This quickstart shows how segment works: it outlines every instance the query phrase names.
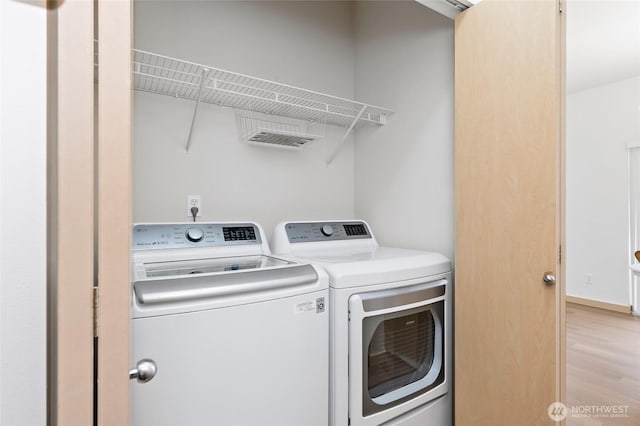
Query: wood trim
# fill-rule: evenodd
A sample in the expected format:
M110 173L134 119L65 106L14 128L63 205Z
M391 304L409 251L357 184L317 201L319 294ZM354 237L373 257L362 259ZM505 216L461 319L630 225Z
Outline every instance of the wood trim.
M49 307L49 399L48 403L49 423L55 425L87 425L93 423L93 318L92 291L94 275L93 266L93 182L94 178L93 157L93 138L94 132L93 107L93 2L67 1L51 11L48 24L49 40L49 172Z
M130 271L130 250L132 187L132 149L131 124L132 104L131 81L132 17L132 0L98 0L98 50L99 54L98 79L98 245L99 285L100 292L98 312L98 426L129 425L129 385Z
M623 313L627 314L631 314L631 306L627 305L622 305L599 301L567 295L566 298L566 302L571 303L598 308L610 311Z
M558 7L559 13L558 26L559 40L558 57L560 76L560 89L558 94L560 107L559 130L560 151L558 157L559 163L557 167L559 175L558 179L559 185L558 198L559 211L558 224L558 231L559 251L557 271L558 280L556 292L556 324L558 349L556 371L556 401L566 402L566 390L567 380L566 359L567 345L566 322L566 304L562 303L566 295L566 245L566 119L566 0L559 0ZM566 426L566 419L559 423Z
M94 210L93 205L94 193L93 144L94 132L93 109L94 105L93 46L93 2L79 1L67 1L51 10L48 22L49 42L49 135L48 195L49 223L49 284L48 359L49 377L48 408L49 425L85 426L93 423L93 316L92 291L94 276Z

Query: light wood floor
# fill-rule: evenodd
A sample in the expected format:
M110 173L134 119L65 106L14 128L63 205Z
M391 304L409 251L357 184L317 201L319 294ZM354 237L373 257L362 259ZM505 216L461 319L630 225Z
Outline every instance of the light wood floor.
M568 303L566 312L567 342L567 406L594 405L605 405L628 406L628 417L620 418L592 417L576 417L569 414L567 421L567 426L590 426L601 425L624 426L640 426L640 318L629 315Z

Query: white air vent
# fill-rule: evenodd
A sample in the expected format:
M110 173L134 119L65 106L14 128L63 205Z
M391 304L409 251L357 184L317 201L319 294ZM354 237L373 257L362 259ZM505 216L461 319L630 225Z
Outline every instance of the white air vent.
M313 142L317 139L318 135L300 134L281 132L276 133L272 130L259 129L248 136L248 141L253 144L260 145L270 145L285 148L294 148L299 149Z
M324 137L325 127L325 120L305 120L282 117L267 114L259 113L250 109L240 109L236 111L239 133L241 140L260 146L299 149L303 148L315 141Z

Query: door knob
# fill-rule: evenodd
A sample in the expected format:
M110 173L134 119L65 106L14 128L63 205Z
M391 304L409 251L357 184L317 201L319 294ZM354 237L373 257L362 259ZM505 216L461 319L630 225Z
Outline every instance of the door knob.
M555 284L556 280L556 279L555 275L551 272L545 272L545 274L543 276L543 282L548 285L552 285Z
M149 359L142 359L137 362L136 368L129 370L129 379L136 379L138 383L146 383L153 379L157 372L157 365L153 360Z

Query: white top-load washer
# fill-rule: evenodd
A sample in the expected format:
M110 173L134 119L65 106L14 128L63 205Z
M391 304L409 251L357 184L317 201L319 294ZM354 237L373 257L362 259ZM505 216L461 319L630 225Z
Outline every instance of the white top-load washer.
M262 228L254 222L196 223L138 224L133 227L132 250L132 365L137 366L131 373L131 412L132 426L216 425L233 426L294 426L307 425L326 426L328 422L328 278L324 271L307 263L293 262L271 256Z
M273 252L290 260L316 263L329 273L331 326L330 331L330 426L347 426L400 425L405 426L448 425L452 424L452 398L450 394L452 377L451 344L452 306L451 263L445 256L436 253L379 246L367 223L363 221L284 222L277 225L272 241Z

